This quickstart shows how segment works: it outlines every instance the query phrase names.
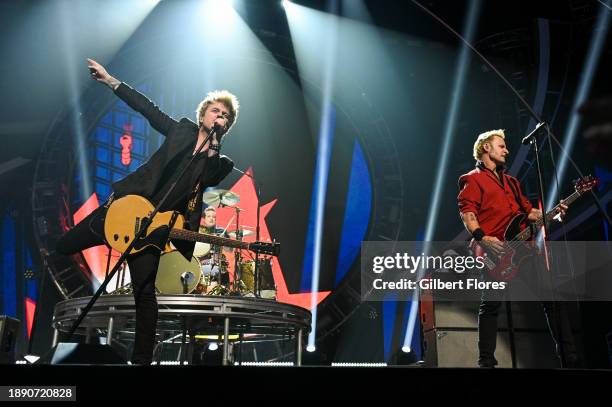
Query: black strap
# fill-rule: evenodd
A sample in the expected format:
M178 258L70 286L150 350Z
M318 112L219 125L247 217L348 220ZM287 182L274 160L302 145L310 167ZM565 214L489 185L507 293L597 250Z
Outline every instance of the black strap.
M504 179L505 177L514 195L516 201L520 208L523 213L528 214L528 213L524 207L518 193L517 188L514 184L513 178L512 178L508 176L507 178L505 174L504 175Z

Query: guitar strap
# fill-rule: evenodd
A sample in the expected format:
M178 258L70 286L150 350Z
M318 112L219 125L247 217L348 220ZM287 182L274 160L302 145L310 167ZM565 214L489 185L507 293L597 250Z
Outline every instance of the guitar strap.
M114 191L109 197L107 201L104 205L105 208L108 209L112 203L114 199Z
M172 229L174 226L178 217L179 213L178 211L173 211L169 224L169 229Z
M518 191L517 192L518 187L515 183L513 178L507 177L506 176L507 181L509 184L513 192L516 201L521 209L522 212L526 215L528 215L528 213L523 206L519 196ZM531 230L531 234L532 236L536 236L537 232L537 228L535 222L529 221L527 221L528 225Z
M518 188L516 184L515 186L514 179L510 177L507 177L504 173L504 176L509 184L515 198L515 199L521 210L524 214L528 214L528 213L524 207L521 200L517 190Z

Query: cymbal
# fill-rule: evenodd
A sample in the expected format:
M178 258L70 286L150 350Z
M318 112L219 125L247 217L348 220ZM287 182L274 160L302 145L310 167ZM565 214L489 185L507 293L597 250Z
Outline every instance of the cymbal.
M250 236L256 234L252 231L248 230L242 230L242 237ZM228 233L230 237L235 239L237 236L237 235L236 231L232 231Z
M222 189L216 189L214 190L208 191L203 194L203 202L208 205L216 208L221 206L233 206L237 204L240 200L239 195L231 191Z

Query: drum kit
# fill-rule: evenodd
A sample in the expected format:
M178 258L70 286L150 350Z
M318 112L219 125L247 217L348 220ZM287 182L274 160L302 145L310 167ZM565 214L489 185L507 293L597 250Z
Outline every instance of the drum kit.
M161 254L155 285L158 292L164 294L229 295L251 297L259 295L260 298L276 299L276 291L272 271L272 258L260 256L257 265L258 279L255 278L255 260L250 258L250 252L239 249L235 249L204 243L196 243L192 259L188 261L176 250ZM201 225L200 232L213 234L241 241L245 237L256 234L250 227L240 226L240 212L245 211L236 205L241 201L239 195L227 190L217 189L203 193L203 200L208 206L216 208L227 207L236 210L236 229L229 231L217 228L208 229ZM227 258L231 253L235 259L232 266ZM259 290L255 286L255 280L258 280Z

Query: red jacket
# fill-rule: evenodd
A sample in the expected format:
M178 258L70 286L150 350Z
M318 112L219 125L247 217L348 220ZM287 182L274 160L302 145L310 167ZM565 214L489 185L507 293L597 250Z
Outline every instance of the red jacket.
M512 182L518 195L524 211L528 213L532 210L532 205L522 193L519 182L516 178L502 172L503 185L492 171L481 166L459 177L459 188L458 203L460 214L471 212L475 214L482 230L486 235L493 236L503 240L505 230L512 218L522 212L509 183Z

